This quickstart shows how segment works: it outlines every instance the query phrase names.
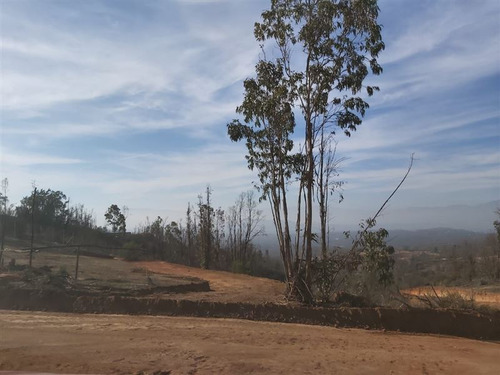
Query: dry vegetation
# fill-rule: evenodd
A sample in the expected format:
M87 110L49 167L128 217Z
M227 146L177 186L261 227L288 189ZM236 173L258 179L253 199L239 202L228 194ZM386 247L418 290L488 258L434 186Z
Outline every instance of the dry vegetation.
M418 374L495 374L500 363L498 359L498 343L425 335L413 335L364 330L248 321L228 319L210 319L181 317L98 315L0 311L0 370L47 371L57 373L92 373L148 375L157 374L235 374L256 373L271 374L308 373L356 374L393 373ZM211 292L162 293L161 298L168 298L215 302L285 303L283 296L284 284L279 281L220 271L206 270L166 262L150 261L137 262L80 256L78 284L86 285L90 283L125 288L130 286L149 288L152 281L155 285L166 285L201 279L209 281ZM35 253L33 265L37 267L47 267L56 272L65 270L72 274L76 263L76 257L73 253L49 252ZM8 249L5 254L7 263L14 259L17 266L22 268L28 263L28 252ZM486 292L474 296L494 297L497 290L491 288ZM421 295L429 291L413 289L407 292ZM446 292L444 288L436 288L437 294Z
M467 287L448 287L442 286L430 287L432 286L417 287L404 290L403 293L414 296L418 296L430 301L434 301L438 305L441 301L441 304L452 303L454 302L458 304L462 303L467 308L479 308L482 306L493 309L500 310L500 287L491 285L487 286Z

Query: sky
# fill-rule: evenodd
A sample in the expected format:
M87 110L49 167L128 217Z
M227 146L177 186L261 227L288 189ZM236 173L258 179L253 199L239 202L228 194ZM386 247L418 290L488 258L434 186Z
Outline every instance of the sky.
M30 194L34 182L39 188L61 190L75 203L81 203L94 212L98 224L103 226L105 209L112 204L129 207L128 230L160 215L174 221L184 217L188 202L195 203L207 184L212 185L214 205L228 208L241 192L251 190L257 175L246 167L244 144L231 143L225 125L237 116L234 111L243 98L243 80L253 76L260 49L253 36L253 25L269 5L269 0L102 0L75 1L63 0L0 0L0 178L8 178L10 203L17 204L22 197ZM359 220L374 213L404 175L412 152L416 157L411 175L380 218L379 225L397 229L419 229L442 226L490 232L500 198L500 2L495 0L379 0L382 34L386 47L379 59L385 73L366 80L382 89L369 100L370 108L360 129L349 138L338 134L338 156L346 158L340 169L345 201L332 205L332 222L336 229L352 229ZM271 216L265 201L261 206L269 225Z

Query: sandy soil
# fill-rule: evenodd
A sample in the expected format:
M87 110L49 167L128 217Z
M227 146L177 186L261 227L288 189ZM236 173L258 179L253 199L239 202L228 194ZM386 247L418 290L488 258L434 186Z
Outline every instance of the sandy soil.
M500 344L448 337L398 334L352 329L221 319L107 315L82 315L34 312L0 311L0 370L19 370L64 373L123 374L151 374L155 371L169 371L173 374L246 374L251 373L280 374L497 374L500 367Z
M192 299L204 301L235 302L260 303L270 302L279 303L284 303L285 301L283 294L285 287L284 283L274 280L263 278L254 277L242 274L236 274L228 272L220 271L205 270L166 262L154 261L156 262L134 262L135 267L146 268L155 273L166 274L173 276L187 276L194 277L209 281L212 292L199 292L178 294L174 296L177 299Z

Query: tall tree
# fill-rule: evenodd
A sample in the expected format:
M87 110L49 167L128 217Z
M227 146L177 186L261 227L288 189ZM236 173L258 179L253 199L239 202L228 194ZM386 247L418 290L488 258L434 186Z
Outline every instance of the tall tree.
M0 249L0 266L4 265L3 264L3 257L5 237L6 227L6 222L8 199L7 195L8 185L8 179L4 178L1 182L0 203L1 227L1 235L0 242L1 240Z
M264 229L262 225L262 211L257 209L257 204L253 191L248 191L240 194L234 205L229 208L226 218L228 233L227 237L228 249L232 261L240 261L244 267L249 259L252 248L252 242L255 238L263 233Z
M185 243L187 251L186 255L188 260L188 264L192 266L196 263L196 255L194 250L195 246L196 235L197 227L196 220L193 218L191 205L189 202L186 213Z
M500 280L500 208L496 210L496 213L499 218L498 220L495 220L493 224L497 233L497 247L496 274L496 278Z
M199 228L198 235L199 233L200 256L200 263L203 269L210 269L213 254L214 236L214 217L215 213L211 203L211 198L212 190L209 185L206 188L206 199L204 203L202 195L199 195L198 211L199 223Z
M36 196L36 200L33 199L33 194L25 197L21 200L20 205L16 209L16 213L19 218L26 220L30 217L33 211L39 225L52 226L64 225L67 221L69 217L68 201L66 195L62 192L49 189L37 189Z
M320 158L315 157L324 140L319 135L341 129L348 137L360 125L368 105L362 94L363 88L370 97L379 87L362 85L370 70L377 75L383 71L376 59L384 46L381 36L381 27L377 21L379 8L376 0L272 0L270 9L262 12L262 21L255 24L254 35L263 48L263 55L256 67L256 78L246 80L244 102L236 111L244 115L244 124L237 120L229 124L228 132L233 142L246 138L248 151L247 159L250 167L258 170L261 186L270 200L282 256L288 281L299 276L301 265L293 265L286 195L286 184L294 172L299 174L298 220L303 220L304 231L296 224L296 236L303 234L305 273L304 288L308 290L311 284L312 232L314 190L318 183L315 179L315 169ZM290 135L295 129L294 107L300 109L305 131L300 158L290 154L293 147ZM278 56L274 61L269 61L265 56L272 43ZM301 218L300 204L302 191L304 195L304 214ZM297 245L301 242L296 238Z
M120 208L116 204L112 204L108 209L105 214L105 218L109 225L111 225L113 233L120 233L124 234L126 231L126 219Z
M247 159L249 168L257 170L260 183L257 187L261 193L261 198L269 200L280 251L287 280L291 280L294 274L292 260L292 254L287 192L287 184L300 167L302 163L301 155L292 153L293 143L291 137L295 124L293 105L295 98L289 89L289 84L286 79L283 66L279 61L275 62L260 60L256 66L257 77L248 79L244 81L245 95L242 105L237 108L237 112L244 116L244 123L234 119L228 126L228 133L232 141L239 141L245 138L248 151Z

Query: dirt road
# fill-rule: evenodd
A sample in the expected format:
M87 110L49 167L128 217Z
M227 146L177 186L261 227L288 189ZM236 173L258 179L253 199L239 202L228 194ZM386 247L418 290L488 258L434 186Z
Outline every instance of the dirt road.
M62 373L124 374L151 374L155 371L169 371L174 374L392 374L497 374L500 367L500 344L458 338L400 334L361 330L225 319L105 315L83 315L34 312L0 311L0 370L20 370Z

